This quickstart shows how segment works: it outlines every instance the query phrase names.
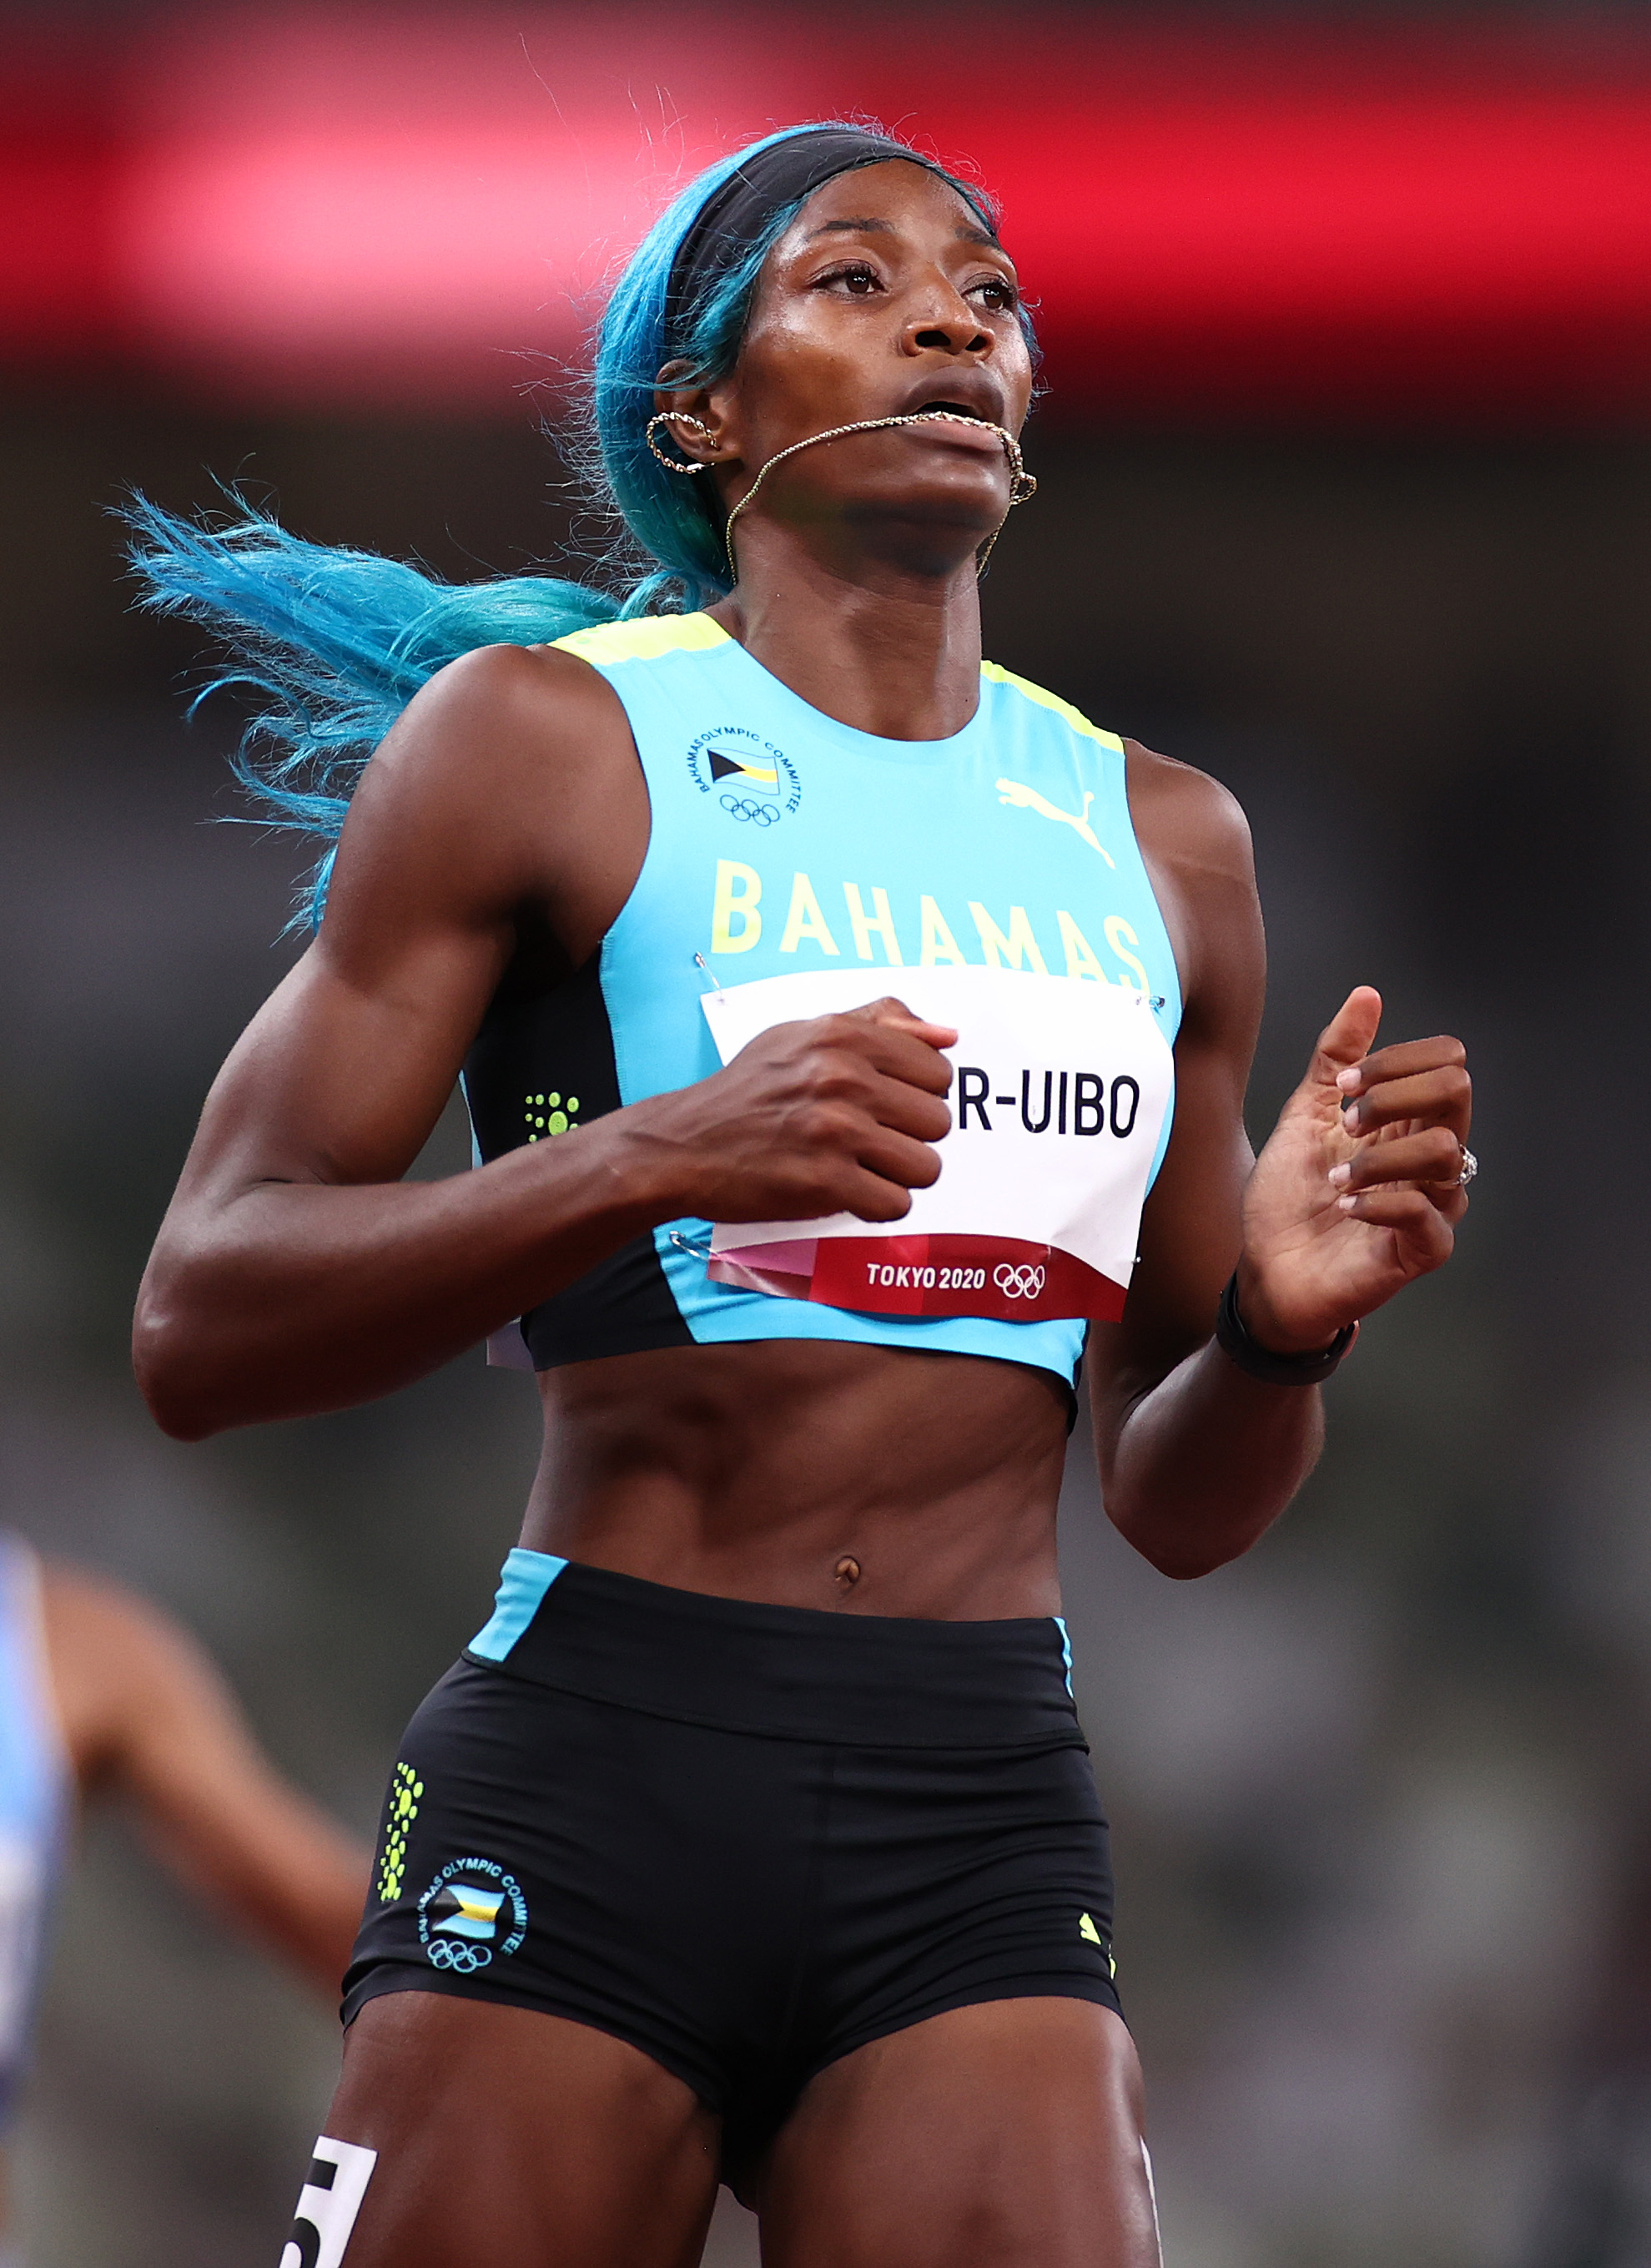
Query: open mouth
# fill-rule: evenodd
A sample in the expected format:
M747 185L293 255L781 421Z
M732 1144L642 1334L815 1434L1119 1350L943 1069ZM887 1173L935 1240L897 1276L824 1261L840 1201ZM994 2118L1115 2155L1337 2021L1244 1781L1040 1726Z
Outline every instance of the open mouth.
M941 415L982 423L990 423L979 409L959 401L943 398L921 403L912 414L919 416Z

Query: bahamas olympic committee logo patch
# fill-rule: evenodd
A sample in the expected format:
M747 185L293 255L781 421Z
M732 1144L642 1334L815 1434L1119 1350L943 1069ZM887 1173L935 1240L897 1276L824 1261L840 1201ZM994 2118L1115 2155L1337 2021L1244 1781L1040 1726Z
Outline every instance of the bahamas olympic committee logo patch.
M495 1862L475 1856L448 1861L417 1902L419 1940L430 1962L439 1969L463 1974L475 1973L498 1957L513 1955L524 1940L528 1923L527 1902L516 1879Z
M801 781L796 767L781 748L745 725L727 725L700 735L687 750L686 763L690 777L701 794L713 795L733 820L761 828L772 828L784 814L796 811L801 800Z

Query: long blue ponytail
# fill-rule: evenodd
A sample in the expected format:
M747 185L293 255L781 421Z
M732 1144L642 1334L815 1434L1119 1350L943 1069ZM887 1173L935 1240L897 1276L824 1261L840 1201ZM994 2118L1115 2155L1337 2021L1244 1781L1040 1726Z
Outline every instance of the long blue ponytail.
M233 662L198 697L233 685L252 690L260 701L232 762L264 822L334 844L363 769L408 701L442 666L484 644L543 644L598 623L651 613L698 610L730 590L718 513L698 483L667 473L645 445L659 371L667 358L667 292L677 252L708 199L757 151L817 127L788 128L715 163L685 188L655 223L619 277L598 329L586 423L592 482L617 525L613 571L605 585L535 575L457 586L378 554L305 542L265 513L241 503L215 523L180 519L139 496L125 510L144 607L208 623L229 645ZM762 264L802 201L774 213L759 239L689 311L674 353L689 365L682 383L709 384L733 366ZM330 847L307 878L294 924L319 924L332 864ZM979 188L953 181L976 210L987 210Z

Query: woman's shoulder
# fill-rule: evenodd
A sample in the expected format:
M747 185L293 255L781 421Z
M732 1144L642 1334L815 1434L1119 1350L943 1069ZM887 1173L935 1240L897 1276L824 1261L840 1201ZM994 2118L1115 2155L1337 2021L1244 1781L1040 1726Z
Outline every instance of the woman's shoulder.
M540 644L491 644L476 647L437 671L409 705L406 717L417 723L436 722L446 732L462 734L477 727L491 737L525 735L537 746L561 739L584 747L593 724L604 719L623 735L623 711L605 673L621 665L658 662L674 655L706 652L730 644L729 634L701 613L642 617L590 625Z
M621 748L627 737L623 712L611 688L588 660L557 645L495 644L476 647L437 671L412 700L367 767L367 777L381 788L393 782L405 788L433 784L448 771L459 771L472 792L485 779L502 788L511 772L526 764L536 777L561 762L589 762L608 736Z
M1254 888L1253 844L1247 818L1236 795L1209 774L1126 737L1124 741L1132 814L1141 845L1167 865L1188 873L1216 873Z
M550 644L495 643L476 646L436 671L415 697L407 712L439 710L454 722L481 715L496 721L525 706L536 722L545 722L544 704L600 696L602 680L588 659L561 639ZM588 630L574 634L579 639L600 634ZM605 624L604 630L624 627Z
M345 906L363 907L396 930L410 901L417 900L431 917L494 920L522 902L561 903L616 858L622 869L634 835L646 841L646 803L625 713L614 692L585 660L551 647L495 644L472 650L437 672L414 698L365 768L346 824L329 900L329 927Z

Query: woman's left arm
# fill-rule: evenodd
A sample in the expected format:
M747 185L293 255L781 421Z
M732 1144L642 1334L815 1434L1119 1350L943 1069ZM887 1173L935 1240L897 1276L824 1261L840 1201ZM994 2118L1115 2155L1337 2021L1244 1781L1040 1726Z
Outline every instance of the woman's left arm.
M1460 1042L1442 1037L1371 1051L1383 1005L1372 988L1356 988L1321 1035L1310 1067L1258 1160L1251 1156L1241 1114L1265 990L1265 951L1246 824L1234 799L1204 776L1131 747L1130 795L1138 832L1174 942L1186 998L1178 1045L1173 1137L1143 1216L1139 1263L1121 1323L1095 1327L1090 1353L1091 1401L1104 1498L1112 1521L1163 1573L1201 1575L1247 1550L1284 1508L1316 1461L1324 1434L1319 1388L1260 1378L1242 1370L1212 1337L1218 1299L1236 1268L1239 1320L1253 1345L1271 1354L1310 1356L1448 1256L1468 1198L1460 1183L1471 1094Z

